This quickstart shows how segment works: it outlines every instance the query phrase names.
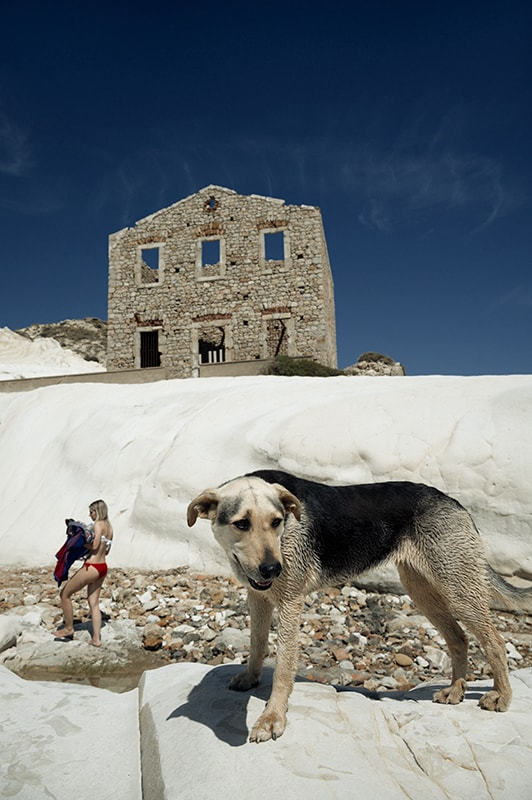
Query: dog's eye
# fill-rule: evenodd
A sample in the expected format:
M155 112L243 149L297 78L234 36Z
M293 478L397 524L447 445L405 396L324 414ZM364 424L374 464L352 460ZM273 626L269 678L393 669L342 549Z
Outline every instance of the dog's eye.
M245 519L240 519L242 520L237 520L232 523L234 527L236 527L238 530L245 531L249 530L250 526L250 524L249 520Z
M280 518L274 518L271 523L272 528L278 528L281 524L283 520Z

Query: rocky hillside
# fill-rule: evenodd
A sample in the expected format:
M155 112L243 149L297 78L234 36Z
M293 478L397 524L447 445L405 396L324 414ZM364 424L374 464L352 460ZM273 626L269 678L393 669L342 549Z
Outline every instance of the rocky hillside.
M44 338L52 338L59 342L62 347L69 349L89 361L95 361L105 366L107 353L107 323L97 318L90 317L79 320L65 320L57 323L43 324L34 324L28 327L17 330L16 332L33 340L39 337Z

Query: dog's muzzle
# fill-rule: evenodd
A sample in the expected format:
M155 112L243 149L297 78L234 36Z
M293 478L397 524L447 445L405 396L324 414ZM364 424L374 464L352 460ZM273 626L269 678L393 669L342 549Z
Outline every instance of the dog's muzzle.
M264 591L268 589L272 586L273 582L282 572L282 566L277 560L272 562L263 562L259 567L259 572L263 580L257 581L248 576L248 580L253 589L260 591Z

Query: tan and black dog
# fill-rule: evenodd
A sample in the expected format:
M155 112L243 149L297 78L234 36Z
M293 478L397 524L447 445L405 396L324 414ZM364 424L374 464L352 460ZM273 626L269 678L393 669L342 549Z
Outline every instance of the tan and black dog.
M234 678L229 687L243 692L258 684L268 647L268 635L274 607L278 606L278 644L272 691L265 710L251 730L250 740L260 742L279 737L285 729L287 705L295 677L298 653L298 630L305 596L317 588L340 584L387 560L396 563L403 585L415 603L445 638L452 660L452 685L435 693L434 702L454 704L461 702L465 696L468 640L457 619L474 634L485 653L493 673L494 687L480 698L480 707L492 711L507 711L511 698L504 640L493 624L489 604L494 594L508 607L523 608L532 596L532 589L516 589L496 574L486 562L481 540L471 516L459 503L432 487L408 482L387 482L354 486L326 486L279 471L263 470L227 482L217 488L204 491L189 504L187 518L191 527L199 517L210 519L214 536L224 550L237 577L247 586L251 623L250 657L247 670Z

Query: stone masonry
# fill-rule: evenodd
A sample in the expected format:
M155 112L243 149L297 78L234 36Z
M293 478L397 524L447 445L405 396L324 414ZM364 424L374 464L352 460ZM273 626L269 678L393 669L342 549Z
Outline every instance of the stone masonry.
M286 205L283 200L254 195L243 196L229 189L211 185L109 237L108 371L163 366L169 377L199 377L202 364L242 362L273 358L278 354L311 358L331 367L337 366L333 283L320 211L317 207Z

